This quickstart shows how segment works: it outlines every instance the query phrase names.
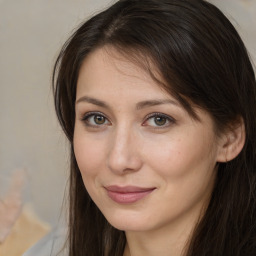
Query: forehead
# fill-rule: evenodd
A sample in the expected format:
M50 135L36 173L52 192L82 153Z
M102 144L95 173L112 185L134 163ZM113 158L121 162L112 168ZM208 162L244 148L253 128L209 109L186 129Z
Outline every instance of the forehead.
M106 93L112 90L118 91L120 92L124 90L129 97L129 89L137 90L138 94L141 89L146 90L150 93L154 93L161 94L166 96L169 95L151 75L155 69L152 64L150 72L140 65L134 62L127 58L116 50L103 47L96 50L89 54L85 59L80 69L79 74L77 86L77 94L79 94L83 91L89 93L93 91L97 90L103 93Z
M128 98L139 101L146 100L152 100L152 97L161 99L165 98L175 100L177 104L182 106L195 121L200 121L200 118L197 114L197 107L188 99L183 97L177 93L173 93L173 87L170 82L166 83L156 65L151 58L142 52L129 50L120 51L111 46L105 46L95 50L88 55L83 62L80 69L77 85L76 98L92 93L97 93L98 96L103 98L112 97L119 97L124 94L123 100L127 100Z

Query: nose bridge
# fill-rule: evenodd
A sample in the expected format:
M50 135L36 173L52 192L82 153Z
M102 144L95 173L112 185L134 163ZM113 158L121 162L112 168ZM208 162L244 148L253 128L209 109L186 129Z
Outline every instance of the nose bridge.
M108 167L114 172L121 174L127 171L134 171L138 170L141 166L141 161L138 150L138 142L135 129L128 124L124 123L116 127L113 131L111 138L109 150L108 155Z

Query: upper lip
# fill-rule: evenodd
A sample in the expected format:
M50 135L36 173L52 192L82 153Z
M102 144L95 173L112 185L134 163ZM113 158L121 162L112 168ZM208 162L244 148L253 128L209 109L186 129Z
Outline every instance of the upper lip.
M107 186L104 188L111 192L124 193L130 193L143 192L153 190L156 188L154 187L150 187L144 188L146 187L129 186L123 186L113 185L109 185L111 186Z

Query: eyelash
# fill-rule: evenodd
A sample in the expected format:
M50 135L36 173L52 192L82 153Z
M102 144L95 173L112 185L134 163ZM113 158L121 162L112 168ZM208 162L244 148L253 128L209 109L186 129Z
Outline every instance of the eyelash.
M99 128L104 125L107 125L105 124L100 124L102 125L94 124L90 124L89 122L89 118L98 116L101 117L102 117L106 120L104 121L108 121L110 124L110 121L108 119L103 113L99 112L89 112L85 114L81 119L82 123L83 121L85 125L89 127L98 128Z
M145 121L143 121L142 126L150 126L154 129L162 129L168 127L172 124L176 123L176 120L173 118L165 114L155 112L157 113L152 113L146 116ZM108 123L112 123L109 120L103 113L99 112L87 112L81 119L81 121L88 127L96 128L100 128L103 126L108 125L110 124L105 124L106 120ZM153 118L158 118L156 117L164 118L165 122L163 125L154 125L156 126L150 125L146 125L145 123L149 121L149 120ZM89 122L89 118L96 117L96 116L101 117L103 117L105 120L103 124L90 124Z
M162 125L150 126L154 129L162 129L168 127L172 124L176 123L176 120L173 118L165 114L161 113L152 113L146 116L146 120L143 122L143 126L147 126L144 124L152 118L156 118L158 117L163 118L167 121Z

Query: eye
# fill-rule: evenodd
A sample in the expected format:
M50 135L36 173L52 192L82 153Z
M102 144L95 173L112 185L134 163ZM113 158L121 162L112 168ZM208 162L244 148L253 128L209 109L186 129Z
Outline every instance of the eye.
M101 113L89 112L90 113L86 113L83 117L82 120L85 124L85 125L93 127L97 127L101 126L108 125L110 124L109 120Z
M175 123L175 119L167 115L160 113L152 113L146 117L146 121L143 124L143 126L150 126L156 128L163 128L167 127L173 123Z

